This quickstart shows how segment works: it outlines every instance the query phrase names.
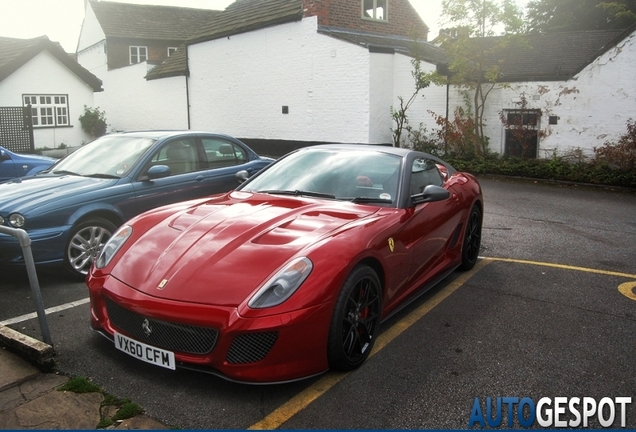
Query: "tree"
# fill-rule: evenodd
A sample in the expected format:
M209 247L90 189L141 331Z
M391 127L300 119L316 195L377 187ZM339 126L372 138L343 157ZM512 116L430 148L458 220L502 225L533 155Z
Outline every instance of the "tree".
M431 74L421 71L421 61L417 55L416 57L411 60L414 69L411 73L415 82L415 87L414 92L406 102L402 96L398 96L400 106L396 110L392 105L391 110L391 115L396 125L395 129L391 129L393 136L393 143L394 147L400 147L404 139L403 134L404 130L408 128L408 120L407 111L408 109L416 99L420 91L430 86L431 82Z
M520 33L523 27L522 15L521 11L512 0L444 0L442 4L442 15L454 28L458 29L456 36L443 38L442 45L449 55L448 74L450 83L461 86L472 99L473 118L477 140L474 147L478 155L486 155L488 142L484 134L484 113L488 96L501 81L500 69L504 57L503 53L519 40L513 36ZM492 38L498 29L503 29L505 36L501 38Z
M627 27L636 21L636 0L618 0L614 1L604 0L531 0L526 7L527 14L528 28L530 32L552 32L619 29Z

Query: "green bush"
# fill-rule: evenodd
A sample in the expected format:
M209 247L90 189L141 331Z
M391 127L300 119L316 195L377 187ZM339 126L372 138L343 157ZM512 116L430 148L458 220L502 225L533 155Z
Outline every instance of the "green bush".
M598 164L606 165L612 168L623 170L632 170L636 169L636 123L631 119L627 121L627 132L622 135L616 143L608 141L600 148L594 148L595 158L595 162Z
M519 158L497 157L467 159L447 156L445 160L459 170L469 172L476 175L501 175L561 181L636 188L636 170L630 169L614 169L606 164L592 162L577 164L567 162L557 157L547 160L543 159L523 160Z
M99 108L90 108L84 105L84 112L79 118L82 128L85 132L89 134L95 138L102 136L106 133L107 125L104 111L100 111Z

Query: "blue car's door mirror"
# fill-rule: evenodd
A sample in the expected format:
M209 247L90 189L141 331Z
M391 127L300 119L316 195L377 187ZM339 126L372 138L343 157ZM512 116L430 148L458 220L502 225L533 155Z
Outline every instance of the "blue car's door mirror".
M149 181L150 180L162 178L169 176L171 172L170 168L166 165L155 165L150 168L147 173Z

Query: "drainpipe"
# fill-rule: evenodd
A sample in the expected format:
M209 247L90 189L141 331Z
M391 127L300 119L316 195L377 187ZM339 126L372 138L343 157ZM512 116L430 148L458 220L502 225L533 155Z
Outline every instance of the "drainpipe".
M191 128L190 108L189 85L189 63L188 48L188 44L185 45L186 63L185 77L186 93L186 104L187 104L186 108L187 112L187 129L190 130Z

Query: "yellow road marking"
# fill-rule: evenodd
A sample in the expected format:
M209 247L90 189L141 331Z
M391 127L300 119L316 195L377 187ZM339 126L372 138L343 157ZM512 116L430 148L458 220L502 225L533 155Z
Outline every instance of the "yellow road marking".
M438 305L463 285L475 274L485 266L495 261L515 263L548 267L621 277L636 279L636 274L632 274L559 264L526 260L488 257L482 257L472 270L463 274L434 295L422 305L381 334L376 341L369 358L377 353L403 332ZM314 384L298 394L260 421L249 427L250 430L272 430L280 427L293 416L305 408L348 375L348 373L329 372ZM634 289L636 285L636 281L623 283L618 287L621 293L631 299L636 300Z
M293 416L302 410L348 375L348 373L341 373L329 372L315 383L295 396L263 419L249 427L250 430L268 430L277 429ZM435 294L421 306L381 334L376 341L369 358L378 352L404 331L462 286L475 274L493 260L486 258L479 261L471 271L464 273L448 285Z
M617 272L595 269L583 267L572 266L552 263L544 262L539 262L527 260L513 259L502 258L488 257L483 259L489 259L495 261L507 262L525 264L549 267L593 273L614 276L623 277L632 279L636 279L636 274L632 274Z
M618 290L629 299L636 300L636 292L635 294L634 290L636 287L636 281L632 282L627 282L620 285L619 284Z

